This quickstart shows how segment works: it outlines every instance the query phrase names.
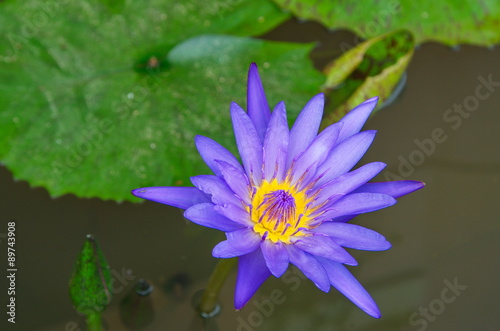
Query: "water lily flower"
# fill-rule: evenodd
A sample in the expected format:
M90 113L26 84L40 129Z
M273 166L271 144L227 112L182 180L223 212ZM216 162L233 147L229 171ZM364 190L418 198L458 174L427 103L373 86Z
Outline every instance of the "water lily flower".
M248 75L247 112L234 102L229 106L241 163L231 152L212 139L197 135L195 142L200 155L214 174L190 177L194 187L149 187L132 190L135 196L185 209L184 216L196 224L224 231L227 239L214 246L212 255L217 258L239 258L234 303L236 309L241 309L269 276L281 277L291 262L321 290L327 292L333 286L369 315L377 318L381 315L374 300L344 265L357 265L356 261L343 247L374 251L390 249L391 245L382 235L372 230L347 222L357 215L388 207L396 203L396 198L422 188L423 182L406 180L389 182L367 183L387 165L380 162L369 163L351 171L368 149L375 136L375 131L360 131L376 104L378 98L372 98L357 106L338 122L318 133L323 114L324 94L317 94L307 103L290 130L287 123L285 105L282 101L270 112L256 64L251 64Z

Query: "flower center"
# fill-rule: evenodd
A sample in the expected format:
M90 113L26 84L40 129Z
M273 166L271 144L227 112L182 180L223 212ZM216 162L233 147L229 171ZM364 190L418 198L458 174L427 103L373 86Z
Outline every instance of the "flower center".
M290 238L293 236L303 236L308 235L301 230L308 229L309 218L308 216L311 212L306 205L310 202L304 190L299 192L295 187L291 187L290 183L286 182L279 183L275 178L271 182L263 181L260 187L255 188L250 209L251 219L255 224L253 228L256 233L260 234L263 238L268 239L275 243L279 241L289 244L291 243Z

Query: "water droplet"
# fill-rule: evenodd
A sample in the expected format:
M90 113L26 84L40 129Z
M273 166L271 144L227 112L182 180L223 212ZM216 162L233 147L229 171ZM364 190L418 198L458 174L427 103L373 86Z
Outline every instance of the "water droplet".
M428 12L423 12L422 11L421 16L423 19L427 19L429 16Z
M260 17L259 16L257 20L260 24L261 23L265 22L265 17L261 16Z
M127 98L129 99L133 99L134 98L134 94L131 92L127 94Z
M151 149L156 149L156 144L155 143L151 143L150 146Z
M62 143L62 139L56 139L55 143L56 141L56 144L61 145Z

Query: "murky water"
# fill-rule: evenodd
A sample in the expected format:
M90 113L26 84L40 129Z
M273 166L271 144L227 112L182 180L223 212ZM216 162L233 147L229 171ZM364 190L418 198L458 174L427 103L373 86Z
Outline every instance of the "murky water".
M500 50L462 46L458 52L437 44L425 44L417 50L408 70L407 86L398 100L369 120L365 128L379 130L376 140L362 162L383 161L389 165L377 180L393 176L426 181L426 188L400 200L396 206L358 217L352 221L383 233L392 243L394 248L385 252L352 251L360 265L350 269L374 296L384 317L379 320L371 318L334 290L327 294L320 291L309 281L292 272L282 279L269 279L242 312L234 312L232 305L234 273L222 293L222 312L216 320L220 330L371 330L500 330L498 307L500 267L496 253L500 251L500 207L499 198L500 176L500 83L485 85L484 81L500 82ZM96 235L115 276L113 303L103 315L109 330L126 330L119 312L120 303L140 278L148 279L155 287L150 299L155 316L144 330L200 330L200 325L191 306L191 298L196 291L203 288L216 262L211 256L212 247L222 239L222 233L185 222L179 209L150 202L140 204L105 202L95 199L86 200L68 196L52 200L43 188L30 188L26 182L15 182L6 168L0 168L3 196L0 202L4 228L8 219L17 221L18 266L16 300L18 304L16 330L85 330L83 320L71 307L67 286L75 259L88 232ZM334 50L339 38L350 39L351 34L329 34L316 26L309 24L298 28L304 35L294 34L294 38L306 41L323 40L317 56L320 64L325 50ZM6 319L3 315L0 324L5 330ZM7 288L2 278L1 291Z

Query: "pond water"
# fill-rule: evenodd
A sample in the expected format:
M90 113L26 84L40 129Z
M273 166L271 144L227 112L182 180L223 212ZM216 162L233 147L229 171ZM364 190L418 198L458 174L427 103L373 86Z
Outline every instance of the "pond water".
M500 330L498 310L500 267L496 254L500 251L500 189L500 83L479 87L489 80L500 82L500 50L463 46L458 50L431 43L419 46L407 71L407 85L397 100L370 119L364 129L379 130L374 144L361 162L382 161L389 165L376 180L382 181L393 176L424 181L427 185L424 189L401 199L394 207L356 217L352 222L371 228L386 236L393 246L388 252L351 251L360 266L349 268L374 297L383 315L381 319L372 319L335 290L325 295L308 280L292 272L282 279L269 279L241 312L234 312L232 301L235 273L231 275L221 295L222 311L215 320L220 330L336 330ZM69 195L52 200L43 188L30 188L26 182L14 180L8 170L2 167L0 171L3 195L0 204L3 219L1 233L7 232L7 220L17 221L18 273L16 287L17 317L16 330L85 330L83 319L74 311L68 296L68 285L75 259L88 232L95 235L111 267L115 279L113 300L103 317L108 330L127 330L120 316L120 303L140 279L148 279L155 287L149 298L154 315L144 330L202 330L191 303L194 293L203 288L217 261L211 255L212 247L224 237L222 233L186 222L179 209L151 202L140 204L118 203L96 199L79 199ZM319 67L338 50L338 40L353 41L350 33L328 33L315 24L291 22L295 27L294 40L323 42L315 54ZM289 26L266 37L287 39ZM0 322L1 329L6 329L5 313ZM461 105L466 111L454 113L453 109ZM1 292L8 287L2 278Z

